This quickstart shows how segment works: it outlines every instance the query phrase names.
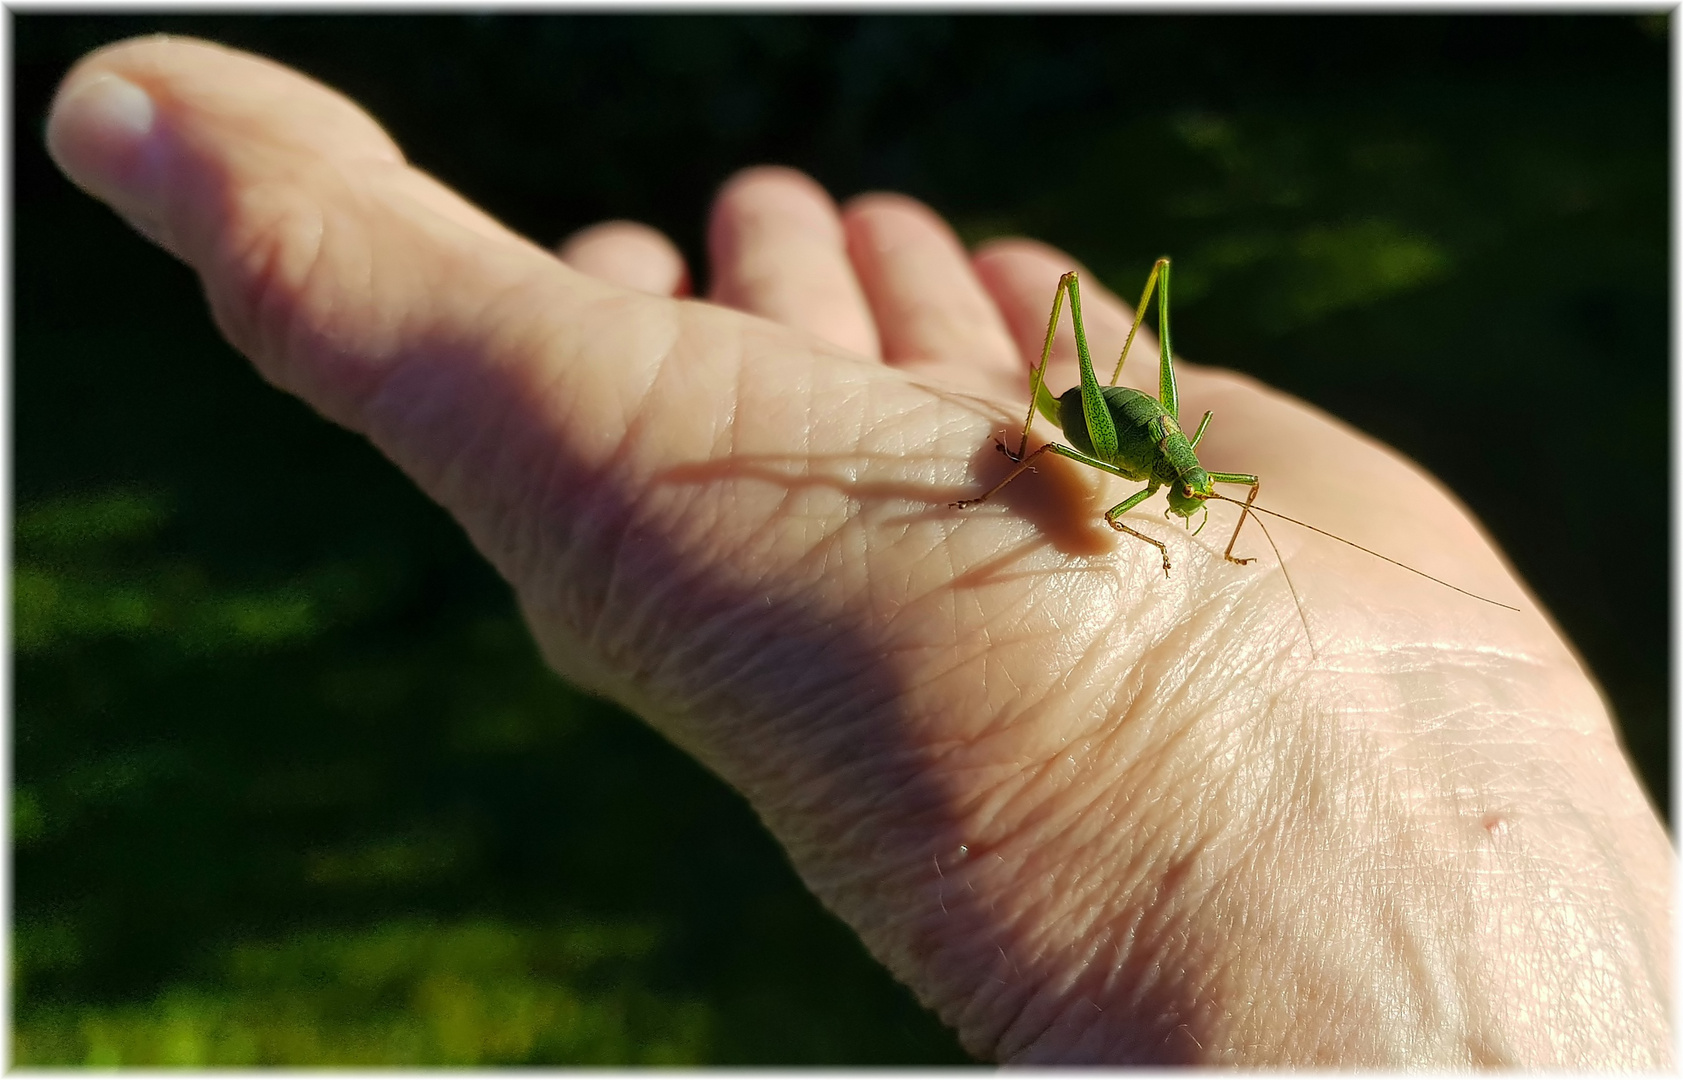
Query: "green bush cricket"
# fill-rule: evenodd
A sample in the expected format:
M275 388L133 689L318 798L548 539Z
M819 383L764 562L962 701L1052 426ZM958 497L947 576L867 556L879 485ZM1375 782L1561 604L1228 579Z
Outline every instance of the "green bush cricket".
M1520 609L1475 594L1337 535L1255 504L1261 481L1255 474L1204 470L1195 452L1214 415L1207 411L1189 440L1181 427L1170 335L1170 259L1164 256L1153 264L1110 382L1102 387L1096 378L1082 322L1078 276L1072 269L1058 281L1040 361L1031 373L1029 410L1016 451L997 440L996 447L1017 465L982 495L950 504L962 510L985 501L1023 473L1041 454L1052 453L1128 480L1145 482L1147 486L1106 511L1105 520L1111 527L1158 548L1166 578L1172 568L1165 544L1124 524L1120 517L1165 487L1169 512L1188 520L1213 498L1241 506L1239 519L1222 555L1229 562L1243 566L1255 560L1233 556L1234 544L1248 516L1259 513L1273 516L1334 539L1462 594L1515 612ZM1160 356L1158 397L1116 383L1155 290L1157 298ZM1055 399L1043 382L1066 292L1069 301L1080 374L1080 384ZM1030 454L1025 451L1036 411L1061 429L1072 445L1046 443ZM1242 502L1214 492L1214 484L1248 485L1250 491ZM1279 563L1307 634L1309 625L1282 558ZM1279 552L1261 521L1257 520L1278 560Z

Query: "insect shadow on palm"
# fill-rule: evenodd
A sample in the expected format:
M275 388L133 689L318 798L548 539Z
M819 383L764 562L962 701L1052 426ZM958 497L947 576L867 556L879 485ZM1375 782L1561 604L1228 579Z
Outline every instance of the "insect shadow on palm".
M1206 525L1210 499L1240 505L1239 518L1222 554L1226 561L1243 566L1256 560L1234 556L1233 548L1248 517L1263 513L1313 531L1469 597L1513 611L1520 609L1470 592L1340 536L1256 504L1261 479L1254 474L1205 470L1195 452L1211 422L1213 411L1206 411L1190 439L1181 427L1170 334L1170 259L1164 256L1153 264L1110 382L1101 387L1094 370L1082 320L1078 276L1072 269L1058 281L1040 360L1031 373L1029 411L1015 452L998 439L996 445L1016 466L982 495L950 504L962 510L984 502L1029 469L1040 455L1052 453L1130 481L1144 482L1146 486L1106 511L1105 523L1158 549L1166 578L1172 568L1166 544L1123 523L1122 516L1165 488L1169 513L1181 517L1190 530L1193 515L1204 512L1196 533ZM1157 298L1160 356L1158 397L1116 384L1155 291ZM1045 372L1067 292L1081 378L1079 384L1055 399L1045 385ZM1049 442L1026 454L1029 435L1036 411L1059 428L1072 445ZM1308 622L1284 561L1260 517L1257 521L1275 555L1308 637ZM1243 501L1215 492L1215 484L1246 485L1249 490Z

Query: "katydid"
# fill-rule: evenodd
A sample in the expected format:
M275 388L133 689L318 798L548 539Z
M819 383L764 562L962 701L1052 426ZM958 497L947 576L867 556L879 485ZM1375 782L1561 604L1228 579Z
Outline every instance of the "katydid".
M1261 481L1251 473L1207 471L1194 453L1210 423L1213 413L1206 412L1189 440L1180 426L1178 396L1170 338L1170 260L1164 257L1154 263L1109 385L1101 386L1096 377L1082 323L1078 277L1074 270L1062 275L1057 286L1040 361L1031 374L1029 411L1015 452L998 440L997 447L1017 466L982 495L950 504L960 510L983 502L1026 471L1037 457L1049 452L1111 474L1148 485L1105 512L1107 524L1158 549L1166 577L1172 569L1166 545L1124 524L1120 517L1165 487L1169 511L1189 521L1211 498L1240 505L1239 519L1223 553L1224 560L1243 566L1255 560L1233 556L1234 545L1247 517L1256 513L1277 517L1341 542L1463 594L1513 611L1520 610L1474 594L1332 533L1255 504ZM1160 353L1158 398L1116 383L1155 290L1157 298ZM1081 383L1055 399L1043 382L1066 291L1069 299ZM1048 443L1025 455L1029 434L1036 411L1059 427L1072 445ZM1247 485L1250 491L1242 502L1214 492L1213 484ZM1288 575L1286 580L1302 619L1302 607Z

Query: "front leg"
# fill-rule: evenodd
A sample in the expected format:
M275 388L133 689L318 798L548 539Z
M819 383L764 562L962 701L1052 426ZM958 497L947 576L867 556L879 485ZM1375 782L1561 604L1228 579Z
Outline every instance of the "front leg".
M1242 505L1241 514L1224 552L1224 559L1241 566L1255 561L1254 557L1248 558L1238 558L1231 554L1238 535L1249 514L1258 493L1260 485L1259 478L1252 474L1220 473L1213 472L1208 474L1212 481L1222 483L1249 484L1250 488L1247 498Z

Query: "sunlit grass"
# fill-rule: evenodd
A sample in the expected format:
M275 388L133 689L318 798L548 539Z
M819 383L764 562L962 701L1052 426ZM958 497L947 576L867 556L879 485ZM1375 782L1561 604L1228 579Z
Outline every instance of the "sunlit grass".
M16 547L13 580L13 646L23 654L46 653L81 642L112 638L159 639L185 654L211 654L227 651L262 651L308 641L351 611L366 607L368 588L351 567L327 562L292 580L270 585L227 585L213 582L200 566L151 544L171 519L167 500L158 494L121 490L57 498L20 509L15 528Z
M30 1010L14 1026L13 1058L17 1064L106 1066L401 1065L424 1061L453 1066L550 1062L645 1065L695 1063L707 1060L710 1012L702 1002L648 990L641 966L658 941L653 929L635 924L585 921L546 929L481 920L451 924L392 922L359 931L310 932L273 944L235 946L223 954L215 982L173 984L145 1001L126 1005Z

